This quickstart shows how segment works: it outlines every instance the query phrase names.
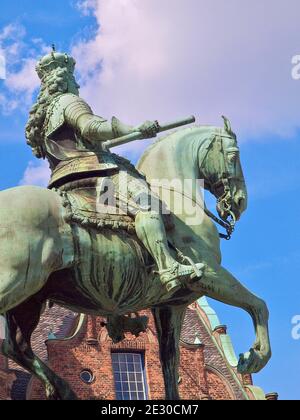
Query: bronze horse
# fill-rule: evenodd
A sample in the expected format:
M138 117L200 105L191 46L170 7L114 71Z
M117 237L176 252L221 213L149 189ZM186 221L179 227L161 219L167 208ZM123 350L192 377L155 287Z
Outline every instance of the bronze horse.
M31 346L31 336L38 323L43 307L48 300L81 313L117 317L151 307L155 319L160 347L160 355L166 390L166 399L173 400L179 399L178 382L179 342L183 318L188 305L204 295L246 310L251 316L255 325L256 340L251 350L240 357L238 369L243 373L257 372L265 366L271 354L268 332L268 311L264 302L246 289L227 271L221 266L220 239L215 225L205 213L199 223L189 224L189 214L173 214L174 228L167 234L176 259L176 249L194 261L201 261L205 263L204 277L192 284L185 285L171 297L166 295L158 276L153 269L153 261L135 235L122 230L84 228L79 224L67 222L66 211L61 196L54 191L36 187L24 186L0 192L0 256L0 313L6 316L8 336L3 345L3 353L43 381L48 399L75 399L76 396L67 383L59 377L33 353ZM204 179L206 188L216 195L219 214L225 220L230 214L238 219L247 206L247 193L239 157L238 145L235 136L228 128L204 127L196 127L174 133L157 142L146 151L137 168L146 174L149 183L153 179ZM192 190L189 198L196 207L201 206ZM170 191L171 200L175 191Z

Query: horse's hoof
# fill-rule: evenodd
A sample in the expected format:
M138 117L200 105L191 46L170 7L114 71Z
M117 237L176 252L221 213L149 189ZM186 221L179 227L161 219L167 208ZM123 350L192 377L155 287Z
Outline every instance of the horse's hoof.
M250 351L244 354L240 354L239 362L237 367L238 373L243 374L252 374L260 372L266 365L268 362L271 356L269 353L265 354L262 352L254 349L250 349Z

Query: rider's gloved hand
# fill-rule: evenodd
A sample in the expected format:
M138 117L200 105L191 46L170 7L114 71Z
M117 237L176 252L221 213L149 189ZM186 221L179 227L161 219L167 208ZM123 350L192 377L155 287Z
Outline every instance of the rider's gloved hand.
M137 126L137 130L141 132L144 138L151 138L156 137L156 136L159 131L159 125L157 121L147 121L138 127Z

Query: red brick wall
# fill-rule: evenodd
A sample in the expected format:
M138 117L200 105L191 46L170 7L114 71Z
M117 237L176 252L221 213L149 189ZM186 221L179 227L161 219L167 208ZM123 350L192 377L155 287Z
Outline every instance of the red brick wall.
M101 318L93 318L89 317L86 325L78 337L70 341L48 341L47 343L49 358L49 364L54 371L68 381L80 399L100 399L111 400L115 399L114 382L111 357L111 352L118 349L123 350L134 350L145 354L146 373L149 390L149 398L159 399L164 397L163 388L164 390L162 375L158 358L158 345L156 340L151 331L154 326L152 325L148 332L141 335L137 338L127 334L125 340L120 344L114 345L108 336L105 328L101 327ZM30 399L39 399L44 397L42 387L38 381L33 379L29 395ZM85 369L90 369L94 375L94 379L93 383L88 385L81 381L80 376L80 372ZM90 335L92 331L98 331L97 336L91 337ZM96 340L94 344L88 344L91 338Z
M207 369L206 372L209 394L212 400L234 400L234 396L232 390L231 390L229 385L226 381L226 379L216 372L210 369Z
M201 340L204 345L204 355L206 366L213 367L224 379L224 383L229 385L233 393L235 400L245 400L246 389L243 393L243 385L242 387L243 380L242 376L237 374L236 370L230 367L223 354L217 349L216 345L213 340L213 334L210 334L207 330L203 325L199 319L199 328L201 331ZM205 319L205 315L197 305L197 311L200 311L202 315L202 319ZM240 381L240 385L238 385L238 381Z
M0 337L0 370L6 370L8 366L8 362L6 358L1 354L1 350L3 341Z
M7 360L0 352L0 400L5 400L10 399L11 394L11 390L12 384L15 378L14 374L8 370L8 365ZM0 350L2 345L2 340L0 338Z
M108 336L106 329L101 326L101 318L88 317L86 322L79 335L69 341L51 340L47 342L50 367L62 377L68 381L80 399L98 399L111 400L115 399L114 383L111 356L111 352L116 350L125 351L130 350L144 353L147 384L148 384L149 399L164 399L164 383L159 358L159 351L153 319L150 313L146 312L150 318L149 329L137 338L127 334L125 341L115 346ZM210 361L214 360L217 369L218 365L226 373L226 364L207 335L205 339L208 349L203 345L182 345L179 375L181 379L179 387L182 399L236 399L234 388L230 384L231 377L227 374L230 380L226 379L226 375L222 378L222 372L218 374L205 368L208 361L204 358L208 351ZM28 399L44 399L43 388L38 380L32 379L28 393ZM85 369L90 369L94 375L94 382L86 385L80 378L80 372ZM189 315L191 320L194 314L193 310Z

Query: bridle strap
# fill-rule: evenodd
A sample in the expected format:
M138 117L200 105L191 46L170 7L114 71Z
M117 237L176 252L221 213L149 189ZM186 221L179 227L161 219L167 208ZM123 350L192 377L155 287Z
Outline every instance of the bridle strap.
M199 205L203 210L206 215L219 225L225 229L227 233L226 235L219 232L219 236L221 239L230 240L233 232L234 230L234 226L231 222L227 222L222 220L216 216L210 211L205 207L204 203L200 203L192 197L185 195L182 191L178 191L175 187L169 188L165 187L160 184L152 183L152 186L162 188L167 191L180 193L181 194L185 197L189 199L197 205Z
M230 240L232 235L234 231L234 225L230 222L226 222L217 217L211 212L206 208L204 208L204 210L207 216L211 218L212 220L225 229L226 229L227 234L226 235L219 232L219 237L228 241Z
M229 179L235 179L235 176L230 174L226 163L225 154L223 143L223 137L230 138L232 137L224 134L220 131L213 134L213 138L208 146L204 157L201 163L200 167L203 166L207 158L208 154L212 147L215 142L220 139L221 142L224 170L221 180L220 180L213 184L208 185L210 191L214 194L218 185L224 186L224 196L230 194L230 199L232 202L232 198L229 186ZM217 217L211 212L206 208L204 208L205 214L209 217L215 222L225 229L226 229L227 234L225 235L219 232L219 236L221 239L230 240L235 228L236 219L234 214L229 207L225 209L230 215L232 219L231 221L224 221ZM222 198L221 196L217 199Z

